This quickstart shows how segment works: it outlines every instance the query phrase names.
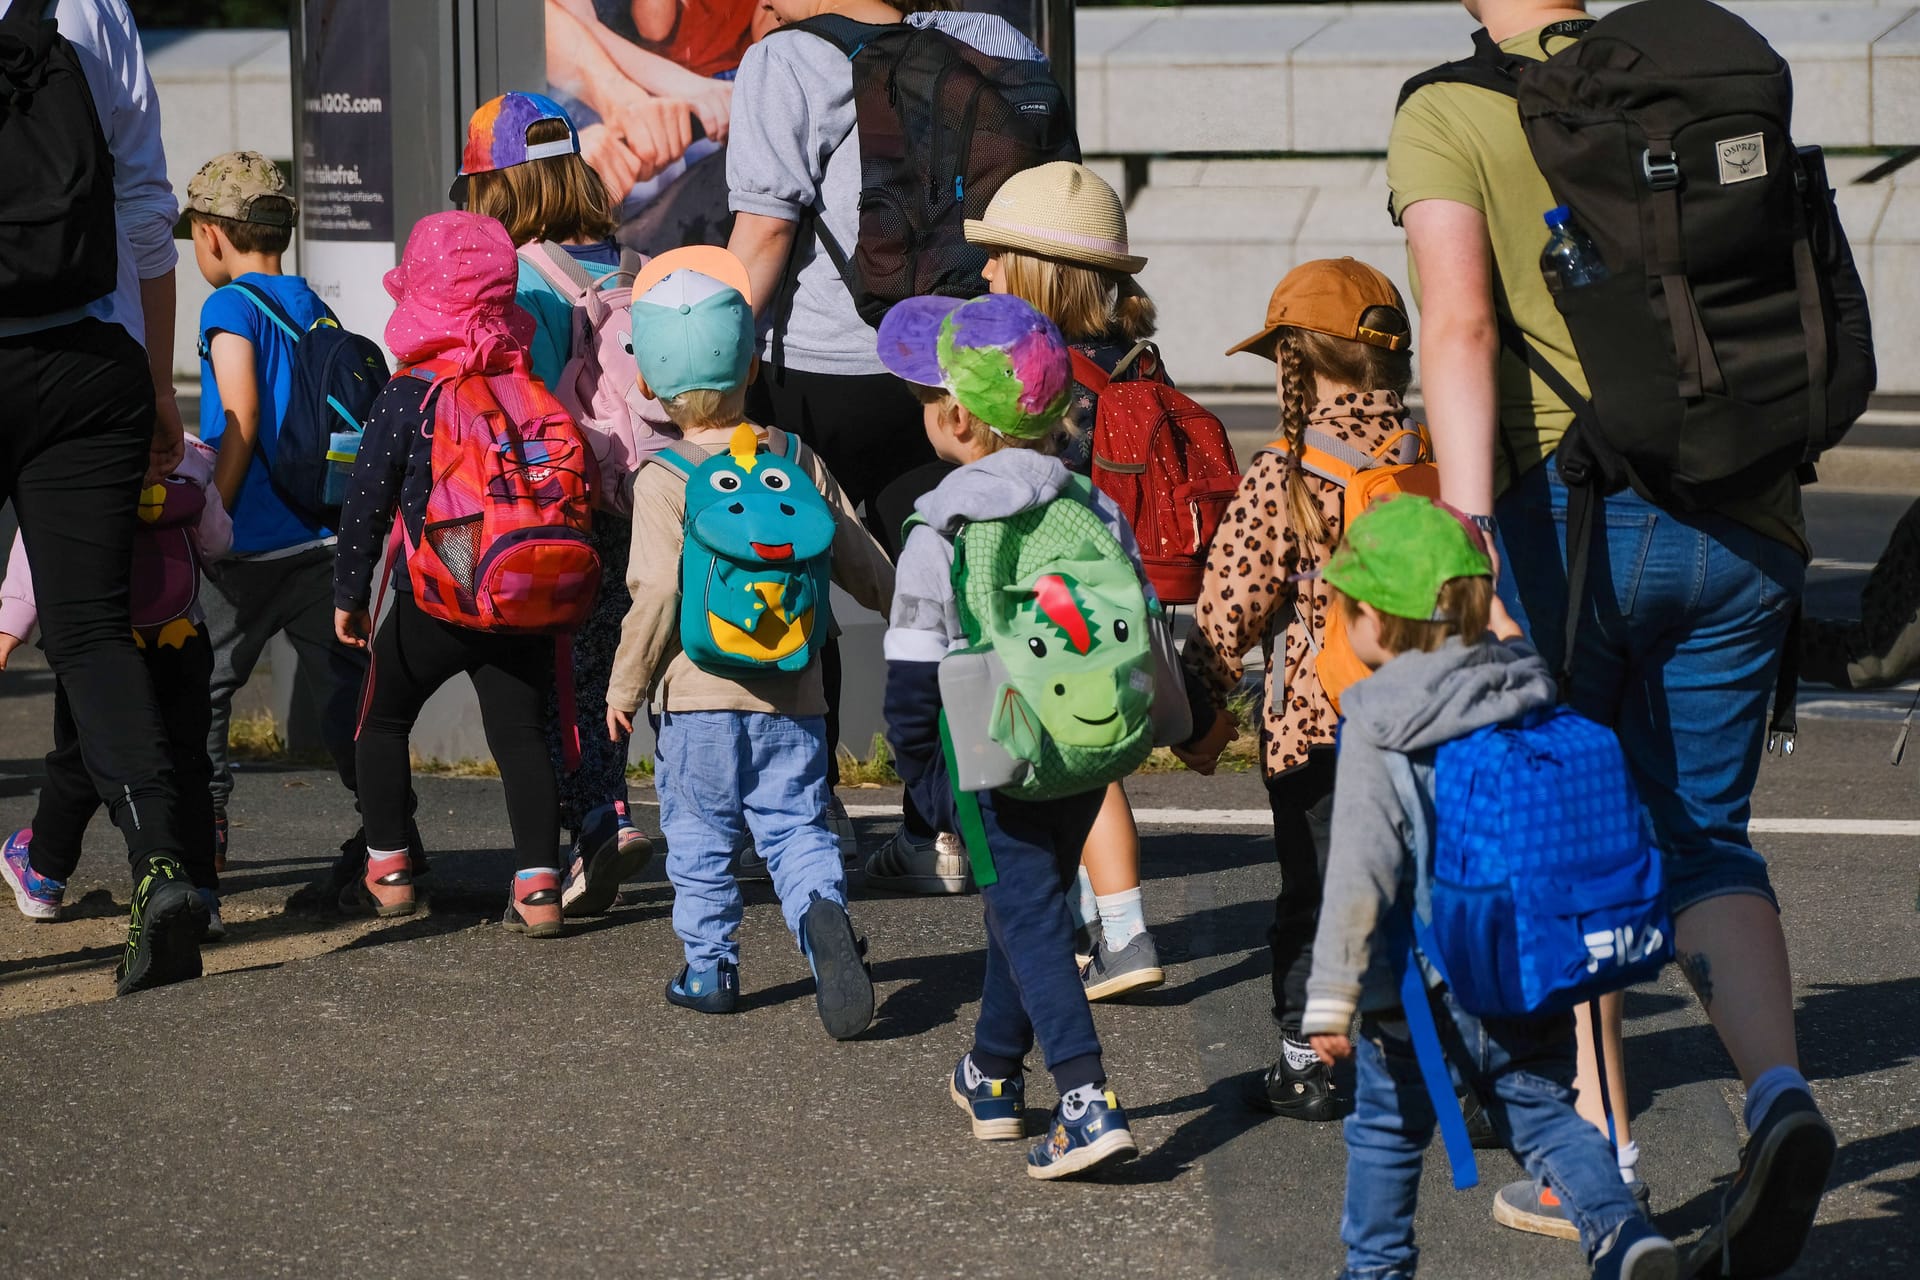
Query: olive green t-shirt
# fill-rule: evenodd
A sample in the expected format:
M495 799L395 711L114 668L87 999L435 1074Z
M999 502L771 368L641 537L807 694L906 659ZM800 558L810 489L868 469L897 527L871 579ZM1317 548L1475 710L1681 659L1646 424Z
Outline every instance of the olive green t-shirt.
M1463 83L1440 83L1419 89L1397 114L1389 143L1387 173L1396 219L1419 200L1442 199L1470 206L1486 216L1492 249L1497 313L1517 327L1584 397L1590 390L1570 335L1538 266L1549 236L1543 215L1559 203L1535 164L1512 97ZM1499 493L1553 452L1572 422L1572 412L1517 356L1502 347L1499 363L1500 446L1496 455L1495 489ZM1762 493L1720 506L1720 512L1807 554L1798 483L1789 473ZM1502 41L1503 51L1543 59L1539 28ZM1421 301L1422 286L1409 251L1409 273L1417 304Z

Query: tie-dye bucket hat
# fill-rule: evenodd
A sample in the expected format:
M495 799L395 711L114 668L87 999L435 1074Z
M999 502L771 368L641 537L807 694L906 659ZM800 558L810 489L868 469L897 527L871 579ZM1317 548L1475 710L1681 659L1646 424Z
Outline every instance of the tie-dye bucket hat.
M1053 322L1017 296L998 294L967 300L929 296L906 299L889 310L879 328L877 355L891 372L909 382L948 390L961 405L998 434L1013 439L1041 439L1058 426L1068 406L1072 386L1068 348Z

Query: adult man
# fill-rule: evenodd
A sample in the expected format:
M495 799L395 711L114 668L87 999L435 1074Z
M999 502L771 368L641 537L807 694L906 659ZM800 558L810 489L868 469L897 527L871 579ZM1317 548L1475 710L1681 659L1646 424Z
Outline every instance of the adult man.
M1747 821L1767 706L1789 620L1802 586L1807 552L1796 479L1784 473L1764 489L1709 511L1677 516L1627 490L1605 497L1605 533L1596 532L1587 606L1573 669L1572 703L1619 731L1664 854L1681 964L1748 1088L1749 1143L1721 1216L1696 1256L1716 1255L1698 1275L1773 1275L1793 1262L1810 1229L1836 1146L1798 1068L1787 952L1765 864L1748 841ZM1522 334L1583 397L1588 383L1537 263L1548 236L1541 215L1558 203L1535 165L1512 97L1461 82L1419 88L1397 116L1387 163L1395 213L1406 227L1422 320L1424 390L1446 499L1490 528L1499 514L1504 594L1544 654L1559 655L1566 611L1566 492L1553 457L1574 413L1502 343L1502 326ZM1505 52L1540 59L1578 39L1588 25L1583 4L1566 0L1463 0ZM1519 1185L1500 1192L1503 1222L1555 1234L1551 1192ZM1617 1003L1611 1057L1618 1062Z
M162 720L130 628L128 582L139 489L173 469L183 450L183 430L171 387L176 207L166 175L157 104L133 20L122 0L12 0L0 21L0 38L8 45L7 75L27 77L45 105L65 82L72 55L50 45L42 17L51 15L75 52L111 158L118 270L112 293L47 315L14 305L0 315L0 399L8 413L0 437L0 491L12 501L35 573L44 649L67 692L87 768L127 842L135 883L127 946L119 974L121 993L199 975L198 943L208 916L180 867L175 791ZM43 105L0 124L17 132L45 128L52 109ZM77 96L62 98L67 121L85 107ZM0 273L10 275L29 265L0 256Z

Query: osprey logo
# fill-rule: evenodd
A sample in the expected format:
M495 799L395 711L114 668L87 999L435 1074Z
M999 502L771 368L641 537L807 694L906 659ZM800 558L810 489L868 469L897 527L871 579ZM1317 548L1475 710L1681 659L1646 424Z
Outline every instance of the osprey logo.
M1651 928L1638 936L1630 925L1617 928L1586 933L1583 939L1590 955L1586 967L1588 974L1597 974L1603 965L1609 964L1626 967L1659 953L1664 944L1664 935L1659 928Z
M1755 133L1716 142L1720 185L1726 185L1752 180L1768 175L1764 133Z

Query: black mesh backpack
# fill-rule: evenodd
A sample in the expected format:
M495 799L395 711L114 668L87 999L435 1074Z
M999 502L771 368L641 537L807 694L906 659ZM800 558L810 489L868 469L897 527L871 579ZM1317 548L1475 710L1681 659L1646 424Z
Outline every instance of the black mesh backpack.
M839 47L852 62L857 141L861 160L858 238L850 256L817 218L811 220L825 252L845 279L861 317L875 327L893 304L908 297L931 294L971 298L984 293L985 249L967 244L963 221L980 217L1004 181L1014 173L1049 161L1081 158L1067 99L1042 61L994 58L937 29L905 23L868 25L825 14L779 30L809 32Z

